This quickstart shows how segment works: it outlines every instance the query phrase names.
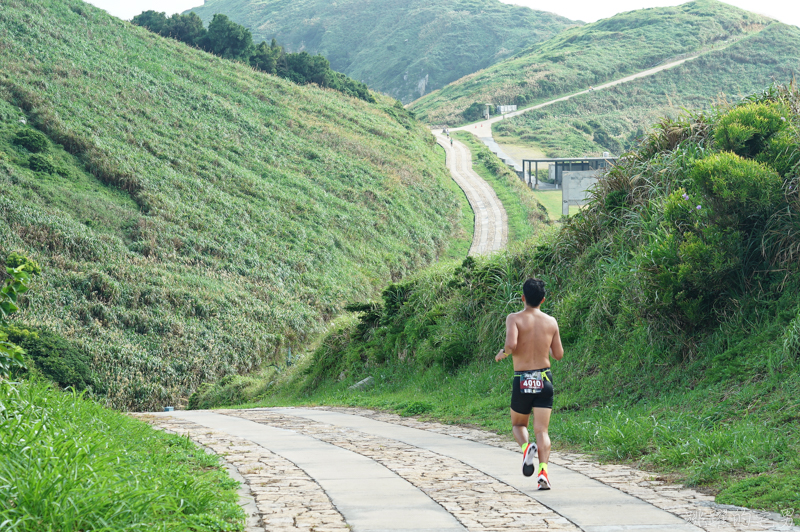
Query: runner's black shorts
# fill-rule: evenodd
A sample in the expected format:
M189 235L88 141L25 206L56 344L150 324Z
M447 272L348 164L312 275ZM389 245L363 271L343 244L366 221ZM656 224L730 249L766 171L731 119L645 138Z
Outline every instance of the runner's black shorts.
M520 388L520 375L529 371L515 371L513 383L511 403L511 409L515 412L525 415L529 415L533 408L547 408L552 409L553 405L554 392L553 379L551 371L548 367L547 369L540 370L544 378L544 387L540 393L523 393Z

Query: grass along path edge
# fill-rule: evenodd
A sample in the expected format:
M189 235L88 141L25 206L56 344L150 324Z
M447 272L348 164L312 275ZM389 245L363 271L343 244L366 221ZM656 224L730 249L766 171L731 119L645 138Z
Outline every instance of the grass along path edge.
M455 132L452 136L467 146L472 154L473 170L490 185L504 206L508 219L508 239L509 245L525 241L544 229L549 218L547 210L534 195L532 191L494 154L477 138L470 133L462 132Z

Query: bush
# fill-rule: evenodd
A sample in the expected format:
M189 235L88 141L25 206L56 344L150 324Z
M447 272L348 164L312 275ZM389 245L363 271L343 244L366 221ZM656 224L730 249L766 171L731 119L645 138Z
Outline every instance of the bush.
M465 120L469 122L479 120L483 118L486 105L478 102L472 104L463 111L462 115Z
M13 139L13 143L24 148L33 153L39 153L47 151L49 145L47 137L42 133L33 129L22 129L16 133Z
M49 174L54 174L57 170L55 166L47 156L40 154L34 154L30 156L28 163L29 168L34 171Z
M80 391L94 385L91 368L92 361L91 357L57 334L46 331L32 331L11 326L4 329L10 341L21 346L36 369L46 377L62 387L73 387Z
M723 150L731 151L744 157L751 158L756 156L766 148L768 140L774 135L786 128L788 124L786 118L789 114L788 110L780 103L751 103L733 109L721 118L714 133L715 139Z
M760 162L768 164L774 168L777 172L783 176L789 176L794 173L796 176L797 166L800 161L800 136L796 130L790 130L786 129L773 136L769 141L765 150L755 158Z
M737 215L740 220L746 218L756 211L766 211L772 208L783 198L782 179L771 167L730 153L720 153L696 162L690 175L695 183L719 206L723 207L726 212Z
M12 268L17 268L24 265L23 271L33 275L37 275L41 274L41 268L38 263L21 254L16 252L12 252L8 256L5 261L6 266Z

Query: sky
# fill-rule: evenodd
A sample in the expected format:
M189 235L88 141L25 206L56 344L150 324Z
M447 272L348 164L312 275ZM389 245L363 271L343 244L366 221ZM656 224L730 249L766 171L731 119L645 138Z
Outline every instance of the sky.
M602 18L608 18L620 12L659 6L679 5L686 0L560 0L554 4L553 0L499 0L505 3L523 5L538 10L551 11L571 19L592 22ZM127 20L147 9L165 12L169 15L202 5L203 0L88 0L88 2L107 11L114 16ZM728 0L726 3L773 18L785 23L800 26L800 0Z

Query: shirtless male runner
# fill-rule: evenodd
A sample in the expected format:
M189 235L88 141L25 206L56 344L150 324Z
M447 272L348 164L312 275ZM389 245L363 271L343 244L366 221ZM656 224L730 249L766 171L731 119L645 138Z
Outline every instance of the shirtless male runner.
M494 358L498 362L513 354L514 376L511 404L511 418L514 436L523 453L523 475L532 477L534 470L533 461L538 449L539 466L537 479L538 489L549 490L551 486L547 474L547 467L551 446L548 431L554 395L553 379L550 367L550 354L556 361L564 358L557 320L539 310L545 296L544 281L530 278L524 282L522 300L526 307L522 311L509 314L506 320L506 337L505 346ZM534 416L535 443L528 443L528 425L531 412Z

